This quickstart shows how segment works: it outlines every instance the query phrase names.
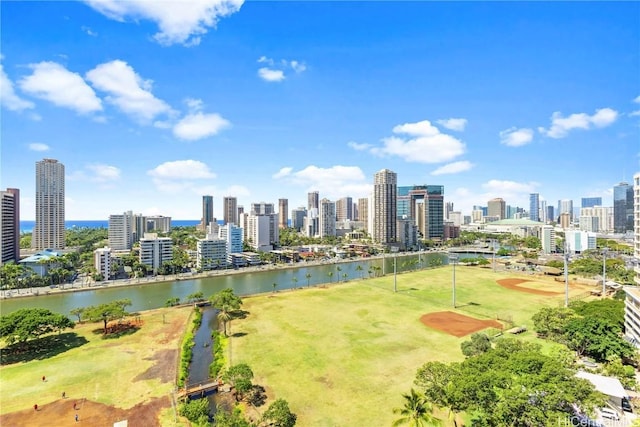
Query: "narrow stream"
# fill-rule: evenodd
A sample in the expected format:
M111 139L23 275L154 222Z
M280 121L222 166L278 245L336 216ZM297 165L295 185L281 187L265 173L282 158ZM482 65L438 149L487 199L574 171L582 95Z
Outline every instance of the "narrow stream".
M204 307L202 314L202 321L201 325L194 336L194 343L192 358L189 370L189 375L187 380L187 384L192 385L208 382L209 378L209 367L213 361L212 332L218 328L217 313L216 309L209 307ZM217 403L216 398L217 394L215 393L206 396L209 401L209 408L212 415L215 413Z

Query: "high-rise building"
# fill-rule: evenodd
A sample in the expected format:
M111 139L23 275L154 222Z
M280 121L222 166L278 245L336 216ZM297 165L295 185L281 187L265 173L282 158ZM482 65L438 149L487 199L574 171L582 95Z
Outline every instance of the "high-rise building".
M602 206L602 197L589 197L585 198L581 198L581 208L586 208L598 206Z
M140 214L134 214L132 221L132 236L133 234L132 241L134 243L138 242L144 235L148 231L147 226L147 219L144 215Z
M146 233L140 240L139 262L148 266L152 272L157 273L159 269L164 263L173 260L173 246L172 239L168 237L158 237L156 233Z
M251 209L250 214L253 215L270 215L275 213L275 211L273 203L261 202L257 202L259 203L252 203L251 205Z
M541 239L542 252L547 255L552 253L556 251L556 241L555 230L553 226L546 225L541 228L541 234L540 241Z
M109 247L114 250L128 250L132 249L133 241L133 215L131 210L122 214L110 215L108 225L108 237Z
M319 218L319 228L318 233L320 237L335 236L336 234L336 204L333 202L325 198L320 201Z
M315 209L319 209L319 193L318 191L308 192L308 203L307 210Z
M232 224L239 225L238 220L239 210L237 204L237 198L230 196L225 196L223 200L223 218L225 224Z
M421 236L426 239L444 239L444 187L440 185L415 185L413 186L398 186L397 211L398 218L405 218L413 219Z
M202 198L202 208L201 229L204 230L212 222L214 221L214 213L213 200L213 196L209 195L203 195Z
M219 228L218 235L219 239L226 241L226 248L227 254L235 253L239 253L243 252L243 232L242 228L230 223L222 226Z
M444 219L446 220L450 220L450 216L449 218L450 213L454 211L454 203L452 202L446 202L445 205Z
M278 201L279 210L278 211L278 225L280 229L288 228L289 224L288 223L288 199L280 198Z
M19 210L20 204L20 200L19 189L13 188L7 188L7 191L0 191L0 231L1 235L0 250L0 265L12 261L16 263L20 260L20 214Z
M102 276L103 280L108 280L112 274L111 269L112 262L111 253L112 249L109 247L97 248L99 249L94 250L94 267L97 273Z
M278 243L279 237L279 230L277 224L277 214L269 214L267 215L249 215L247 222L247 241L256 251L268 251L272 250L274 245Z
M196 245L196 265L198 269L205 270L210 270L220 268L225 268L227 264L227 242L210 235L209 235L204 239L198 239Z
M397 174L387 169L377 172L374 176L373 213L373 240L383 244L396 242L397 226L396 222L397 214Z
M171 230L171 217L162 216L161 214L156 216L150 216L146 217L146 224L147 222L146 231L152 231L164 233L169 233Z
M548 208L546 200L540 200L539 217L539 221L546 223L550 220L553 219L548 217Z
M559 216L565 213L569 214L569 221L572 222L573 220L574 215L573 210L573 200L568 199L558 200L558 210L557 215Z
M625 233L625 232L633 229L633 187L626 182L622 182L613 187L614 228L614 232L619 233Z
M65 247L65 169L63 164L54 159L44 159L36 163L36 201L35 226L32 235L32 249L60 249Z
M635 174L633 178L634 186L634 247L635 267L634 265L635 278L634 278L636 285L640 285L640 215L640 172Z
M336 217L338 222L341 222L347 220L354 220L355 218L353 214L353 201L351 197L345 197L340 199L335 202Z
M531 193L530 195L529 218L531 221L540 221L539 214L540 202L539 197L539 193Z
M554 206L548 205L547 204L546 211L546 215L547 221L551 221L556 222L556 219L554 210Z
M301 231L304 227L304 221L307 214L307 209L303 206L296 209L293 209L291 214L292 222L292 227L297 231Z
M369 203L369 199L367 198L359 198L358 201L358 220L364 224L364 230L368 230Z
M506 202L501 198L495 198L488 201L487 206L487 216L492 217L496 217L501 220L506 218Z

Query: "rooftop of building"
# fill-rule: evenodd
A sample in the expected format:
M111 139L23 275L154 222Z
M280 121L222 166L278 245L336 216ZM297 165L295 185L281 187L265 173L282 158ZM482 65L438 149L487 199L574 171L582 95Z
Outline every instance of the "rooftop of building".
M52 249L45 249L19 261L22 263L35 263L57 257L62 255L62 252L59 252Z
M527 218L522 218L518 219L505 219L497 221L494 221L487 225L511 226L536 226L540 227L545 225L543 222L533 221Z

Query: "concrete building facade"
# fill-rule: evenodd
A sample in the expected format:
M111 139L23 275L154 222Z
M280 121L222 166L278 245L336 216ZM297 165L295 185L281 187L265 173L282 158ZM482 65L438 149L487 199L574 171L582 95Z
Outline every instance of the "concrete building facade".
M63 164L54 159L44 159L36 163L36 200L35 225L32 235L32 249L60 249L65 247L65 168Z
M140 244L139 261L140 263L148 266L154 274L157 273L162 264L173 259L173 246L172 239L168 237L158 237L156 233L145 233L144 237L140 239Z
M373 241L384 244L392 243L396 242L397 228L396 220L397 216L397 174L387 169L377 172L374 176L373 213Z
M237 198L230 196L225 196L223 200L223 216L224 224L231 224L240 225L238 219L239 213L237 203Z
M18 263L20 259L20 194L19 189L13 188L8 189L0 192L0 265L11 261Z

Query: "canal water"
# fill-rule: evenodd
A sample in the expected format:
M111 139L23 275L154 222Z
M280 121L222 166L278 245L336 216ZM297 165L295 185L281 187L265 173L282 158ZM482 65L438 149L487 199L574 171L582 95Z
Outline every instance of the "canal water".
M449 263L445 253L425 252L419 254L399 254L395 256L390 254L386 257L307 266L303 264L299 267L258 270L225 275L216 275L212 277L116 287L106 287L74 292L66 292L44 295L4 299L0 300L0 313L7 314L23 308L44 308L59 313L70 315L71 310L121 299L130 299L132 304L130 311L140 311L163 307L169 298L179 298L184 301L187 296L196 292L202 292L206 298L226 288L232 288L235 294L242 296L272 292L275 284L278 291L302 287L356 280L375 274L392 275L395 266L397 272L421 269Z

